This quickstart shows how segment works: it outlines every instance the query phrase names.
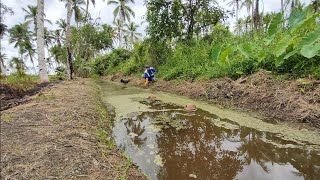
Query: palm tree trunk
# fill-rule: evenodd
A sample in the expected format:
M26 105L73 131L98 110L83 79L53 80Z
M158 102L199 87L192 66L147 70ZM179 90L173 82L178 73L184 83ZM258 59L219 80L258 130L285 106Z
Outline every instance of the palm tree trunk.
M1 75L6 75L6 72L3 60L1 57L0 62L0 69Z
M71 14L71 10L72 0L68 0L67 5L67 19L66 36L66 40L67 56L67 77L70 81L72 78L72 70L73 72L72 64L72 60L70 39L70 28Z
M283 0L281 0L281 11L283 14L284 10L284 4Z
M256 0L255 3L255 7L254 20L254 24L256 31L258 28L260 20L259 13L259 0Z
M252 10L251 15L252 13L251 22L251 29L253 32L254 26L254 9L255 11L254 4L254 0L252 0L251 3L251 9L252 7L251 12Z
M237 0L236 3L236 22L238 22L239 6L239 0Z
M45 58L44 39L44 0L37 0L37 45L38 57L38 61L40 80L42 83L45 82L49 82Z

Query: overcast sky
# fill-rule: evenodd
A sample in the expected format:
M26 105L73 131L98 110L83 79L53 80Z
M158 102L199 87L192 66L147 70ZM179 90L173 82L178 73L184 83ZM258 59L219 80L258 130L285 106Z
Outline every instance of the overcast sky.
M4 18L4 23L10 28L16 24L24 22L24 18L25 14L22 10L22 8L27 8L27 5L36 5L37 0L1 0L1 2L12 8L15 14L13 16L7 15ZM53 25L47 24L44 25L50 29L55 29L56 27L55 22L61 18L66 19L66 14L67 14L64 2L60 2L60 0L45 0L45 10L46 18L52 21ZM112 24L113 18L113 6L107 6L107 0L104 2L101 0L96 0L96 4L94 8L92 4L90 4L89 9L90 14L94 19L100 16L101 18L101 23L105 23ZM135 0L135 4L130 5L137 16L132 20L139 25L142 20L142 16L146 13L146 8L144 5L144 0ZM12 46L14 45L8 43L8 36L5 35L1 42L1 51L7 54L8 59L11 59L11 57L18 56L18 50ZM260 11L268 12L273 11L280 11L280 0L264 0L264 3L260 2ZM232 10L233 8L226 5L229 0L217 0L218 3L223 7L227 9ZM245 8L239 12L239 18L244 17L248 14ZM227 23L233 29L235 18L230 18ZM145 24L138 29L141 33L145 35L144 28L145 30ZM299 0L303 3L309 4L311 0Z

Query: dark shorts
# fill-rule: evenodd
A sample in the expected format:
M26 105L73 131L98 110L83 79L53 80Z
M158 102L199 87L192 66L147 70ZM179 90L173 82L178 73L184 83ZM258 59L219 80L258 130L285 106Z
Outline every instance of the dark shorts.
M156 81L158 80L154 77L148 77L150 78L146 77L143 73L142 78L148 78L148 81Z

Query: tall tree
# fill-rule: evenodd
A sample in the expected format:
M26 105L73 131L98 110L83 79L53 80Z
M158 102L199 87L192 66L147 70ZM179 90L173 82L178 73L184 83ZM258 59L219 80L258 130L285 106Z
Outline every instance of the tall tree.
M289 6L290 6L290 10L293 11L295 7L300 6L298 5L302 5L301 4L300 0L285 0L285 3L284 4L286 8Z
M72 62L71 46L70 41L70 26L72 11L71 7L72 7L73 2L72 0L68 0L67 3L67 15L66 38L66 43L67 61L67 77L70 81L72 78L73 69Z
M115 29L114 27L116 34L117 40L119 44L118 44L120 48L122 44L122 35L124 24L122 20L118 19L117 19L112 23L115 25Z
M125 31L127 34L131 44L132 44L132 48L133 46L133 45L135 41L139 40L139 39L142 35L141 33L137 32L137 28L140 26L136 24L133 22L128 23L130 24L125 24L125 26L127 29Z
M236 9L236 23L238 20L238 14L240 9L238 8L240 8L241 0L231 0L226 4L232 7L235 7Z
M23 60L23 55L25 51L26 53L25 46L26 44L30 44L27 42L30 41L31 32L29 31L28 30L28 26L25 22L24 24L18 24L11 28L9 31L10 34L9 41L10 44L14 43L14 47L19 49L19 52L21 60Z
M91 2L95 7L95 0L88 0L86 2L86 13L85 18L89 17L88 16L88 10L90 2L91 1Z
M255 0L255 8L254 15L253 20L254 18L254 26L256 30L258 29L260 21L259 5L259 0Z
M227 13L214 1L210 0L176 0L172 1L162 0L149 0L146 2L147 8L147 20L149 23L147 30L152 38L161 39L165 38L170 41L173 38L191 39L195 34L199 34L201 32L207 32L209 27L216 24L221 20L225 18Z
M130 2L134 4L134 0L108 0L107 4L110 5L115 5L116 7L113 12L114 17L114 21L119 25L123 25L118 29L121 31L118 31L119 43L120 48L122 44L122 36L123 32L122 30L123 26L126 21L130 22L131 16L135 17L135 13L134 12L127 4ZM123 22L118 22L121 21Z
M6 26L3 22L5 14L10 13L8 14L13 15L14 13L12 9L12 8L9 7L4 4L5 3L0 2L0 38L2 38L5 33L6 30L7 32L7 24Z
M123 20L123 22L127 21L130 22L131 16L135 17L135 13L134 12L127 4L130 2L132 2L134 5L134 0L108 0L107 4L110 5L116 5L116 7L113 12L114 18L115 20L118 16L119 18L119 19Z
M25 20L27 24L33 23L35 32L36 34L37 26L37 6L28 5L27 8L28 9L22 8L22 10L26 13L25 18ZM53 23L50 20L46 19L43 20L51 24ZM45 13L44 16L45 18Z
M37 42L37 46L39 69L40 80L42 83L45 82L49 82L48 74L47 69L45 57L45 51L44 44L45 46L44 39L44 0L37 0Z
M243 9L241 8L246 7L248 14L252 13L251 14L251 29L253 29L254 21L254 9L253 0L244 0L242 3L240 8ZM249 17L248 15L247 17Z
M15 68L16 70L17 75L19 76L23 76L25 73L25 71L26 67L24 62L22 62L24 61L16 57L14 57L10 60L9 65L10 68Z

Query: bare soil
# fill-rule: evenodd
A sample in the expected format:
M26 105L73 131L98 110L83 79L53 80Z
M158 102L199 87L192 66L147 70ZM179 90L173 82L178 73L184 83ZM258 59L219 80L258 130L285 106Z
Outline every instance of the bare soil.
M94 88L93 84L90 80L80 79L78 80L62 82L54 85L31 97L30 101L15 107L1 111L1 179L146 179L129 160L125 158L121 151L117 150L112 140L110 131L111 123L97 94L99 91Z
M306 123L314 127L320 128L320 82L309 79L298 81L290 80L279 80L266 71L260 71L252 75L235 80L226 77L207 81L190 82L186 81L165 81L160 79L158 82L152 83L147 87L153 89L161 91L176 93L180 95L184 95L192 98L212 102L224 106L249 111L253 111L262 115L267 120L277 120L298 123ZM144 87L142 78L132 76L124 78L130 80L129 85ZM108 80L117 81L124 77L120 74L104 77Z
M0 93L1 91L0 100L0 111L8 109L15 106L19 105L28 101L30 97L31 96L43 90L47 87L53 85L51 82L51 84L47 83L38 84L33 87L29 89L23 90L25 89L20 89L8 86L8 85L0 83Z

